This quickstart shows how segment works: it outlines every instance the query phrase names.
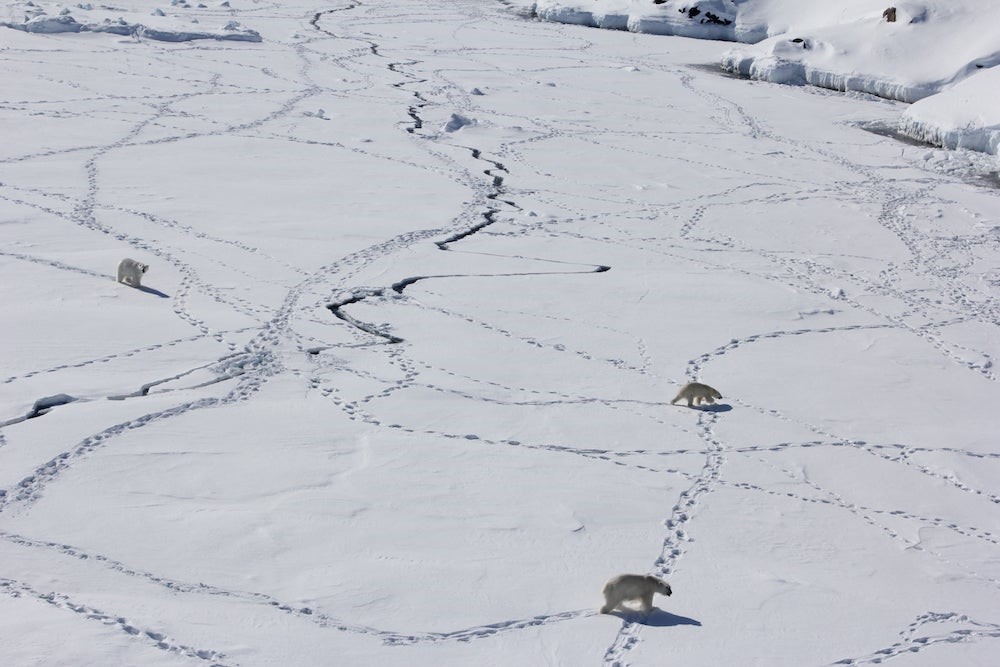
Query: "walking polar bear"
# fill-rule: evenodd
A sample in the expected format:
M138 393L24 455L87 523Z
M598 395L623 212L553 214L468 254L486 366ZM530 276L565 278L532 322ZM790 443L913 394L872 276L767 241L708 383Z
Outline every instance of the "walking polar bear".
M671 402L672 405L683 398L687 400L687 406L690 407L695 403L699 405L703 402L711 404L717 399L723 398L720 392L708 385L695 382L686 384Z
M643 614L648 615L652 608L652 600L655 592L669 597L672 593L670 585L666 582L654 576L648 575L623 574L610 579L605 585L603 591L605 603L600 612L606 614L620 606L623 601L640 599Z
M141 281L142 275L148 271L149 265L125 257L118 266L117 277L118 282L137 288L141 287Z

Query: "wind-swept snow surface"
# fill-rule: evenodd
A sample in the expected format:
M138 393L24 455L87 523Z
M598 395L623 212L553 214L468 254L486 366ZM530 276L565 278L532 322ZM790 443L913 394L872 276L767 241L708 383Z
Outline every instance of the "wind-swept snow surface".
M0 665L747 665L992 664L1000 643L1000 471L997 356L1000 324L1000 191L958 153L905 143L861 129L897 121L902 103L721 76L715 67L720 44L530 21L491 1L372 0L323 6L231 0L202 7L129 0L121 16L252 26L261 42L163 42L110 33L0 31L5 76L0 78L0 302ZM673 586L649 617L599 614L603 582L620 573L655 574ZM718 388L724 398L702 410L667 403L692 379ZM123 256L150 265L139 289L114 282ZM8 21L19 22L34 4L7 4Z

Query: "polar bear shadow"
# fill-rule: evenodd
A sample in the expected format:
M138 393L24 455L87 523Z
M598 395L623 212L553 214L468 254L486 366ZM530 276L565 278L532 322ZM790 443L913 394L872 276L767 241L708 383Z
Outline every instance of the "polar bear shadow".
M720 404L708 404L710 405L703 404L696 407L692 406L692 409L699 410L705 412L710 412L719 413L731 411L733 409L731 405L724 403Z
M162 298L168 298L170 296L158 290L144 285L141 285L135 288L140 291L158 296Z
M170 295L163 292L154 288L144 285L138 285L140 286L133 287L133 289L162 298L170 298Z
M611 615L619 617L624 621L652 627L671 627L675 626L688 625L701 627L701 621L667 612L654 606L651 610L648 615L639 611L618 609L608 612Z

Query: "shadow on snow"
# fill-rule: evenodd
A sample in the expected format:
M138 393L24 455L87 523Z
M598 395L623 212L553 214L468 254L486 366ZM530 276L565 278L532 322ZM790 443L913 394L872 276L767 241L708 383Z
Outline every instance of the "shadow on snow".
M644 615L640 612L636 611L613 610L609 615L617 616L624 621L638 624L650 627L670 627L684 625L699 626L703 625L698 620L678 615L654 607L648 615Z

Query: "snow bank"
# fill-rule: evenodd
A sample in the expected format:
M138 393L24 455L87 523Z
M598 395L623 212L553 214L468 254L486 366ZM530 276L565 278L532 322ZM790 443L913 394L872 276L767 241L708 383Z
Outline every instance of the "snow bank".
M532 1L513 2L524 13L548 21L657 34L684 36L695 38L733 41L751 44L792 31L835 25L843 21L845 16L852 16L864 12L882 12L889 0L839 0L835 2L805 2L801 0L538 0Z
M743 43L721 56L722 69L750 78L790 84L810 84L842 91L859 91L909 103L937 93L982 68L1000 64L1000 6L980 0L907 0L894 4L889 0L839 0L835 2L806 2L799 0L539 0L521 3L522 8L539 19L598 27ZM892 4L896 19L890 22L885 15Z
M737 6L730 0L698 0L691 2L672 0L655 4L653 0L603 0L583 1L538 0L527 7L528 11L538 18L549 21L603 28L664 35L673 35L707 39L754 42L766 38L766 29L756 24L747 24L742 21Z
M938 0L922 2L906 2L896 5L896 20L891 22L884 16L887 2L869 1L844 3L837 23L823 25L814 20L790 26L787 32L755 45L734 48L722 56L723 69L748 77L780 83L810 84L843 91L858 91L907 102L913 102L938 92L983 67L992 67L1000 62L1000 11L977 0Z
M941 93L926 98L910 106L902 117L899 128L900 132L912 138L948 148L964 148L997 155L1000 144L1000 67L982 71Z
M142 25L136 26L136 34L141 37L159 41L180 42L204 39L212 39L228 41L238 41L261 42L261 36L257 31L243 27L238 24L235 25L231 22L218 31L194 31L162 30Z
M0 26L36 34L80 33L85 32L108 33L126 36L134 36L157 41L180 42L208 39L232 41L262 42L259 32L242 26L234 21L230 21L223 27L217 30L191 30L178 26L177 17L166 17L162 11L151 13L153 20L163 17L163 23L151 26L119 17L115 19L105 16L102 21L80 22L71 14L69 8L61 8L56 15L51 15L36 5L29 5L24 20L17 22L0 22ZM82 2L77 8L86 11L91 11L93 6Z

